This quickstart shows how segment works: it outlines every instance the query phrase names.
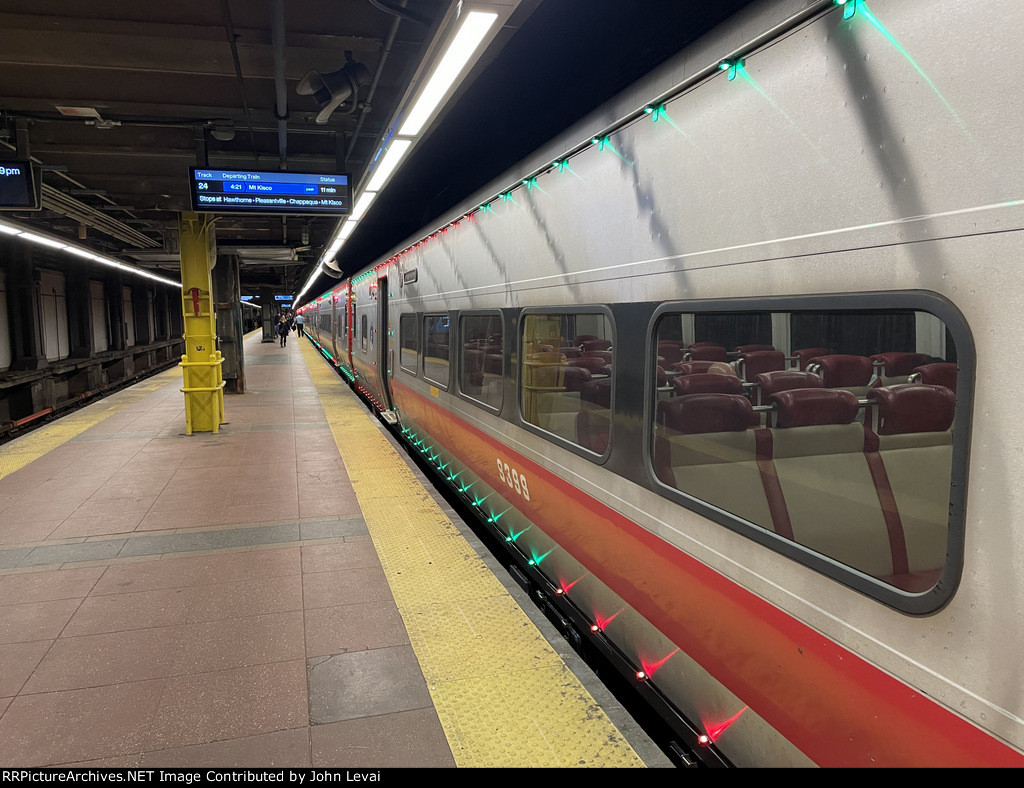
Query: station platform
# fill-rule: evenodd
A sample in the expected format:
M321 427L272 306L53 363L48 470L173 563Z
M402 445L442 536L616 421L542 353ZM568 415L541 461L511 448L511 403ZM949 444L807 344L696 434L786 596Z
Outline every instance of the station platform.
M227 420L218 432L186 436L180 370L166 371L0 447L0 760L3 766L391 768L398 767L673 767L434 490L393 439L308 341L292 336L284 349L253 333L244 340L246 393L226 398Z

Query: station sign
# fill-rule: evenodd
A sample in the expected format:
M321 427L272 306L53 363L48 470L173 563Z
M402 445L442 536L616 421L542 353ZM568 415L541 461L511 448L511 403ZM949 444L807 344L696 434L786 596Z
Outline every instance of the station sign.
M0 160L0 210L32 211L41 209L40 188L34 169L30 161L26 160Z
M226 170L217 168L191 167L189 188L192 211L206 213L233 214L241 213L260 214L287 214L336 216L349 214L352 206L352 192L351 177L347 174L317 174L286 171Z

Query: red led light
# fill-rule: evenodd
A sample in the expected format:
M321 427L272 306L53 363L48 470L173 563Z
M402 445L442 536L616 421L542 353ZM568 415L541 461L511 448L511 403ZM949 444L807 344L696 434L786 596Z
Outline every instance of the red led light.
M647 674L642 670L636 672L636 675L637 679L641 680L645 680L647 678Z
M592 626L591 624L591 631L594 632L598 632L600 629L598 625L597 624L593 624Z
M710 737L705 734L701 734L698 738L698 743L705 746L710 745L711 741Z
M558 595L562 595L566 592L561 588L557 588L555 592L557 596Z

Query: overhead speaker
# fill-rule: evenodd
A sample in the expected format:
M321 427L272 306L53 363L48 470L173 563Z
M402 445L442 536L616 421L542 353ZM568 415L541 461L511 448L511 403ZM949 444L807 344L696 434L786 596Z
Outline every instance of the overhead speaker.
M325 74L315 71L310 71L300 81L297 87L298 95L311 95L321 108L315 122L319 124L325 124L332 113L351 98L351 103L345 114L352 112L356 105L359 88L368 84L372 78L369 71L364 65L350 59L342 69Z

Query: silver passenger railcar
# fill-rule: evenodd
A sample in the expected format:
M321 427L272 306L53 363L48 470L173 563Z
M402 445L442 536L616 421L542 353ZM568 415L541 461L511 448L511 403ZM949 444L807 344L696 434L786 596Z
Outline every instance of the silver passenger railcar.
M1024 437L1016 376L1024 289L1019 263L1024 240L1024 138L1014 132L1024 110L1018 79L1024 5L987 0L970 2L776 0L755 4L563 134L424 234L309 305L317 342L404 437L502 538L542 598L631 669L654 705L686 721L690 743L706 761L747 766L1024 765L1024 626L1024 524L1020 508Z

